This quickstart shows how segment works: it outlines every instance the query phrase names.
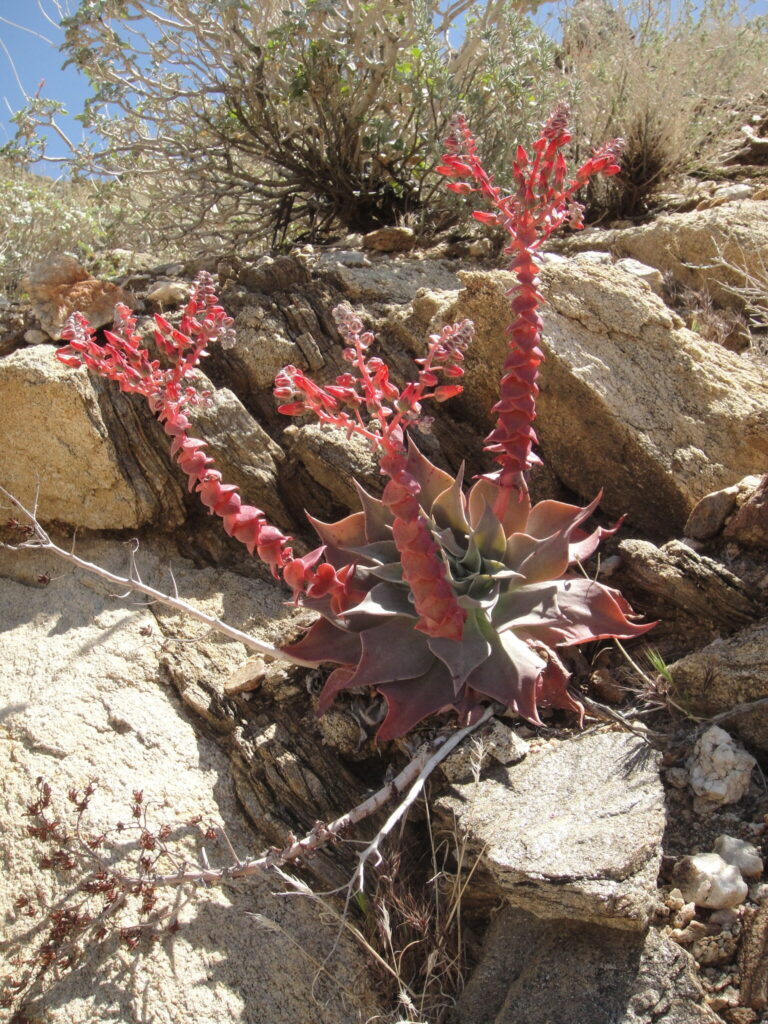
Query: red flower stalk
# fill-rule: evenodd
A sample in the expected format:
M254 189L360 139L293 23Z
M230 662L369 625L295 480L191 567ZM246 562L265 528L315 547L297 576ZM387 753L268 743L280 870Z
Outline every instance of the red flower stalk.
M390 478L384 489L381 502L393 513L392 535L400 556L404 580L409 584L419 618L414 627L432 637L461 640L466 611L458 605L455 593L447 577L447 570L423 513L418 498L421 488L415 477L408 469L406 452L402 450L382 457L381 468Z
M420 367L417 381L407 384L401 392L389 379L389 369L379 358L366 356L373 337L349 306L341 305L333 311L338 328L348 345L343 354L355 372L340 375L334 384L322 389L294 366L286 366L276 378L274 394L282 403L277 410L290 416L312 412L319 421L365 437L373 449L381 452L380 469L389 479L381 499L395 517L391 533L400 554L404 580L409 584L419 618L416 627L431 636L460 640L466 613L459 606L448 578L446 567L419 504L420 485L407 468L404 428L420 419L423 401L430 399L444 401L464 390L460 385L439 385L438 372L455 379L463 376L463 356L472 336L473 326L469 320L444 327L440 334L431 336L426 357L416 360Z
M68 366L85 366L116 383L121 391L142 394L169 436L173 438L171 453L187 476L189 491L196 490L210 512L222 518L226 532L246 545L250 553L256 552L269 566L274 575L291 561L290 538L268 522L260 508L242 504L236 485L222 484L220 472L212 468L213 460L205 454L206 442L189 436L190 421L184 409L205 399L207 395L183 384L206 354L206 345L217 341L226 346L233 341L232 320L218 304L210 275L202 271L196 279L194 290L178 329L156 314L154 336L157 347L171 362L170 368L164 370L142 345L143 340L136 330L136 320L125 305L117 305L114 331L104 331L105 345L98 344L85 317L78 312L71 316L62 335L69 344L57 352L58 358Z
M460 194L482 193L496 212L474 211L474 217L482 223L503 226L511 238L504 251L513 257L510 266L517 276L518 285L509 291L515 318L508 330L510 337L508 355L504 364L499 401L493 408L498 421L486 440L486 448L501 468L493 477L502 486L495 511L501 518L511 493L528 491L524 472L539 460L531 451L537 440L532 424L535 417L538 369L544 357L540 347L542 322L536 311L543 298L538 289L539 281L534 253L547 237L566 222L575 228L582 227L583 207L575 201L574 194L596 174L613 175L620 170L618 159L622 140L615 140L594 153L566 184L567 166L561 149L572 139L567 127L569 108L561 103L545 124L531 156L519 146L513 166L515 191L505 196L485 171L478 156L476 141L462 116L456 118L450 135L445 141L446 153L437 172L453 179L446 187Z

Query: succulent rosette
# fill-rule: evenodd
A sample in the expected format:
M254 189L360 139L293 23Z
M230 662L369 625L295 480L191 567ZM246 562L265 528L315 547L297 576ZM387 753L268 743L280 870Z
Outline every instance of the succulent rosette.
M581 527L596 508L600 496L585 508L547 499L532 507L525 491L507 506L502 522L492 510L501 488L491 480L480 478L465 494L461 473L455 478L435 466L410 443L406 467L419 486L418 501L446 570L447 578L466 617L460 639L429 635L416 628L417 613L393 537L393 515L385 504L357 486L363 510L331 525L311 520L323 544L325 560L337 571L352 565L356 602L343 609L328 596L303 598L303 604L321 615L302 640L286 648L286 652L307 661L336 664L319 697L322 713L343 690L372 687L385 697L389 711L376 736L380 741L399 737L432 713L454 709L466 723L481 712L483 702L496 701L535 724L541 724L539 708L552 707L583 713L582 705L567 691L568 677L556 649L609 637L631 638L643 634L651 625L632 622L630 606L620 593L584 576L579 567L609 531L599 527L589 535Z

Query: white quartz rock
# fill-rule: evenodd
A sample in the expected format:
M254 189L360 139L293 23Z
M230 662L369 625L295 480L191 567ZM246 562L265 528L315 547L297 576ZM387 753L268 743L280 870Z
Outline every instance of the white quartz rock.
M738 869L744 878L753 880L759 878L763 872L764 865L757 849L753 844L722 833L715 841L714 849L725 861Z
M748 888L736 866L726 863L718 853L705 853L681 858L675 866L673 873L673 877L685 900L693 902L700 907L718 910L727 909L740 905L747 898Z
M717 726L712 726L698 739L688 764L691 787L698 796L715 804L727 804L739 801L746 793L750 785L752 770L756 763L754 758L724 730Z

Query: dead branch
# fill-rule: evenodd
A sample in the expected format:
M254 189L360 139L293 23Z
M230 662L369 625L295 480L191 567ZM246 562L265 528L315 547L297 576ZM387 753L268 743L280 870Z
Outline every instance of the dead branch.
M323 846L342 837L350 828L374 814L396 797L406 792L406 796L398 805L371 842L360 855L359 864L350 886L359 878L360 887L363 881L363 866L373 853L377 853L380 842L403 816L424 788L425 782L437 766L468 736L490 719L497 709L490 705L478 721L447 736L443 735L423 746L399 774L360 804L329 823L317 822L310 832L301 839L295 839L282 849L272 849L262 856L248 860L235 859L232 865L216 869L208 867L182 870L175 874L153 875L144 878L121 876L120 883L128 887L146 883L157 886L209 885L264 874L271 869L290 863L295 864L310 857Z
M239 642L250 649L268 657L307 667L316 667L314 662L308 662L296 657L285 654L282 650L228 624L215 616L205 613L182 599L168 595L142 582L132 563L129 576L120 576L94 563L82 559L72 550L68 551L55 544L39 522L34 511L28 509L1 485L0 492L10 501L14 508L26 517L32 532L28 539L17 545L2 543L0 547L12 550L34 549L46 551L86 572L96 576L120 587L125 591L138 592L159 603L173 608L207 625L210 629Z

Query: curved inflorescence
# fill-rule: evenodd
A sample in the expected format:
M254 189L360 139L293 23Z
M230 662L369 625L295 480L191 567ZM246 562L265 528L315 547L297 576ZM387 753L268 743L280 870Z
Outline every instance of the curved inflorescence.
M188 435L191 424L185 410L208 397L184 383L207 354L206 347L215 342L227 345L233 342L232 320L218 303L211 276L201 271L178 329L161 316L155 315L154 341L158 349L170 362L169 368L162 368L159 360L151 358L136 328L136 319L125 305L117 305L113 331L104 331L104 343L100 344L83 314L75 313L69 318L62 336L69 344L56 352L60 361L71 366L85 366L117 384L122 392L142 394L172 440L171 453L187 476L189 491L196 490L205 506L222 519L226 532L246 545L250 553L256 552L269 566L274 575L292 560L290 538L268 522L261 509L242 503L237 486L223 483L220 472L212 468L214 462L205 452L206 442Z

